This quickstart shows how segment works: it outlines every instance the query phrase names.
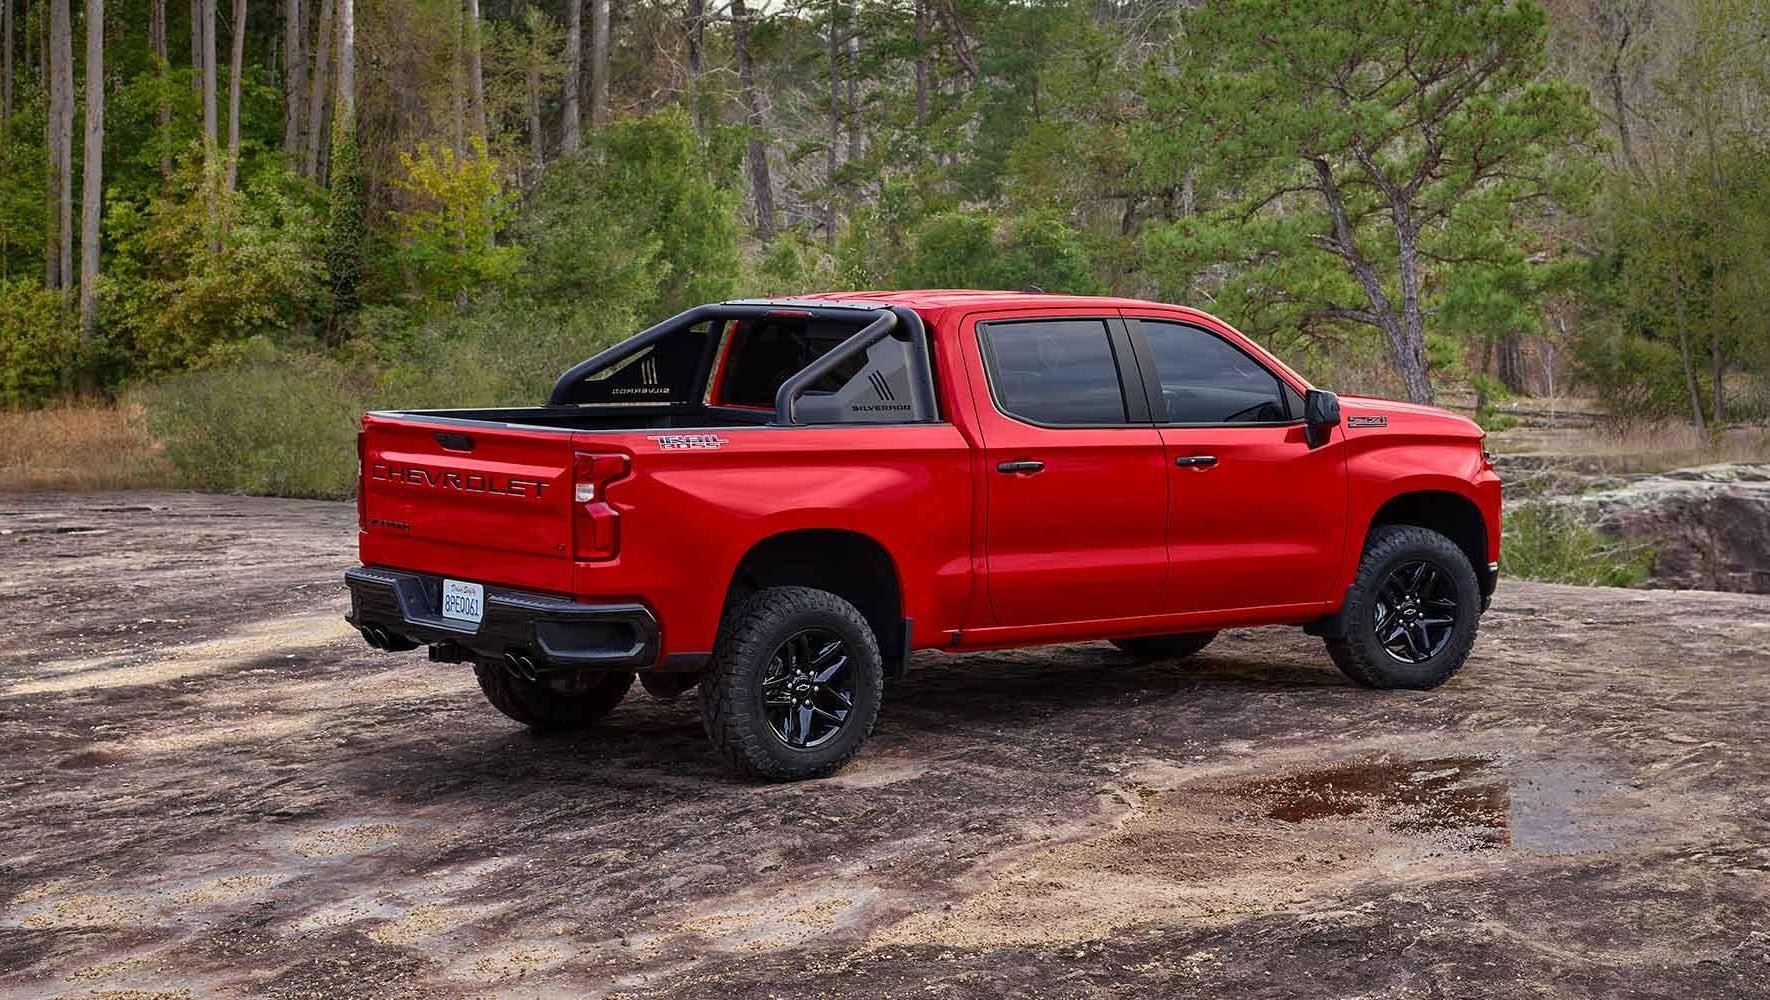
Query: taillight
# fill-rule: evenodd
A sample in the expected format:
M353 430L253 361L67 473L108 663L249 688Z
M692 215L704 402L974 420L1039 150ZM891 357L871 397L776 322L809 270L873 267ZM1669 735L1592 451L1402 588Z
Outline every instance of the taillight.
M614 558L619 547L619 513L608 501L607 495L610 485L628 474L631 463L627 455L578 452L574 456L573 530L575 558L579 560L600 560Z
M356 439L359 473L356 491L356 503L359 522L359 531L366 531L368 526L366 512L366 485L367 481L366 458L366 431L359 428Z

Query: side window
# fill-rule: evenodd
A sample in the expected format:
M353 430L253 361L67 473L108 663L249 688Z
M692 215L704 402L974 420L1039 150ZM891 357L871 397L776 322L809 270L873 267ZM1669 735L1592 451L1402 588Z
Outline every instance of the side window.
M996 394L1005 412L1033 423L1059 425L1126 424L1127 414L1120 377L1106 323L1091 319L1044 320L986 323L980 329Z
M1270 371L1234 345L1202 329L1181 323L1143 320L1139 324L1152 352L1166 410L1164 422L1210 424L1287 421L1292 418L1283 383Z

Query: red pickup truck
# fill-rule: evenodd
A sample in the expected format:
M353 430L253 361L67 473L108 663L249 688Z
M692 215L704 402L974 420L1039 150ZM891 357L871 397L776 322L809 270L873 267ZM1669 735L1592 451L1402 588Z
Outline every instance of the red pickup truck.
M1174 658L1199 652L1223 628L1293 623L1325 639L1330 658L1357 683L1378 688L1432 688L1463 665L1497 580L1501 489L1476 424L1440 409L1322 392L1225 323L1197 310L1142 301L1033 293L909 291L730 302L693 308L566 371L543 407L368 413L360 437L359 568L347 572L352 624L379 650L428 648L431 660L473 664L486 698L510 718L542 730L583 727L616 708L636 677L653 696L675 697L697 686L706 734L739 774L782 780L829 775L852 757L875 725L886 680L904 672L912 650L962 651L1105 639L1131 657Z

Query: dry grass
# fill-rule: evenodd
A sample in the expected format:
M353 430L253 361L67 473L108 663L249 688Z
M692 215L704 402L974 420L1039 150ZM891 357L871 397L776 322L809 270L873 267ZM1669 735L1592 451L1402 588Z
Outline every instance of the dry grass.
M0 412L0 491L72 490L83 491L176 485L176 474L146 430L144 414L139 404L105 405L75 403L35 411Z
M1726 428L1714 441L1698 433L1689 424L1676 422L1649 423L1645 422L1607 423L1601 421L1594 426L1553 428L1535 427L1498 432L1490 437L1498 452L1579 458L1581 465L1611 474L1650 473L1717 463L1770 463L1770 428L1762 426L1738 426Z

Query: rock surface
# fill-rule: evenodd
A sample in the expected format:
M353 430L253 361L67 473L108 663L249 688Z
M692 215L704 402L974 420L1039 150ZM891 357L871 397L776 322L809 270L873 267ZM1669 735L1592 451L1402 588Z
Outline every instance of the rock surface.
M1598 530L1651 548L1650 587L1770 594L1770 465L1719 464L1639 477L1615 486L1577 495L1569 501L1591 510Z
M1678 1000L1770 997L1770 596L1602 589L1503 581L1466 670L1435 692L1375 692L1352 687L1297 628L1233 631L1185 662L1134 664L1102 642L951 657L924 653L888 697L874 738L852 766L825 782L760 786L730 780L706 749L692 696L664 703L635 692L599 726L571 737L535 738L485 705L468 670L371 650L343 628L340 570L354 562L355 511L349 504L165 494L0 497L0 759L0 997L435 998L1119 998Z

